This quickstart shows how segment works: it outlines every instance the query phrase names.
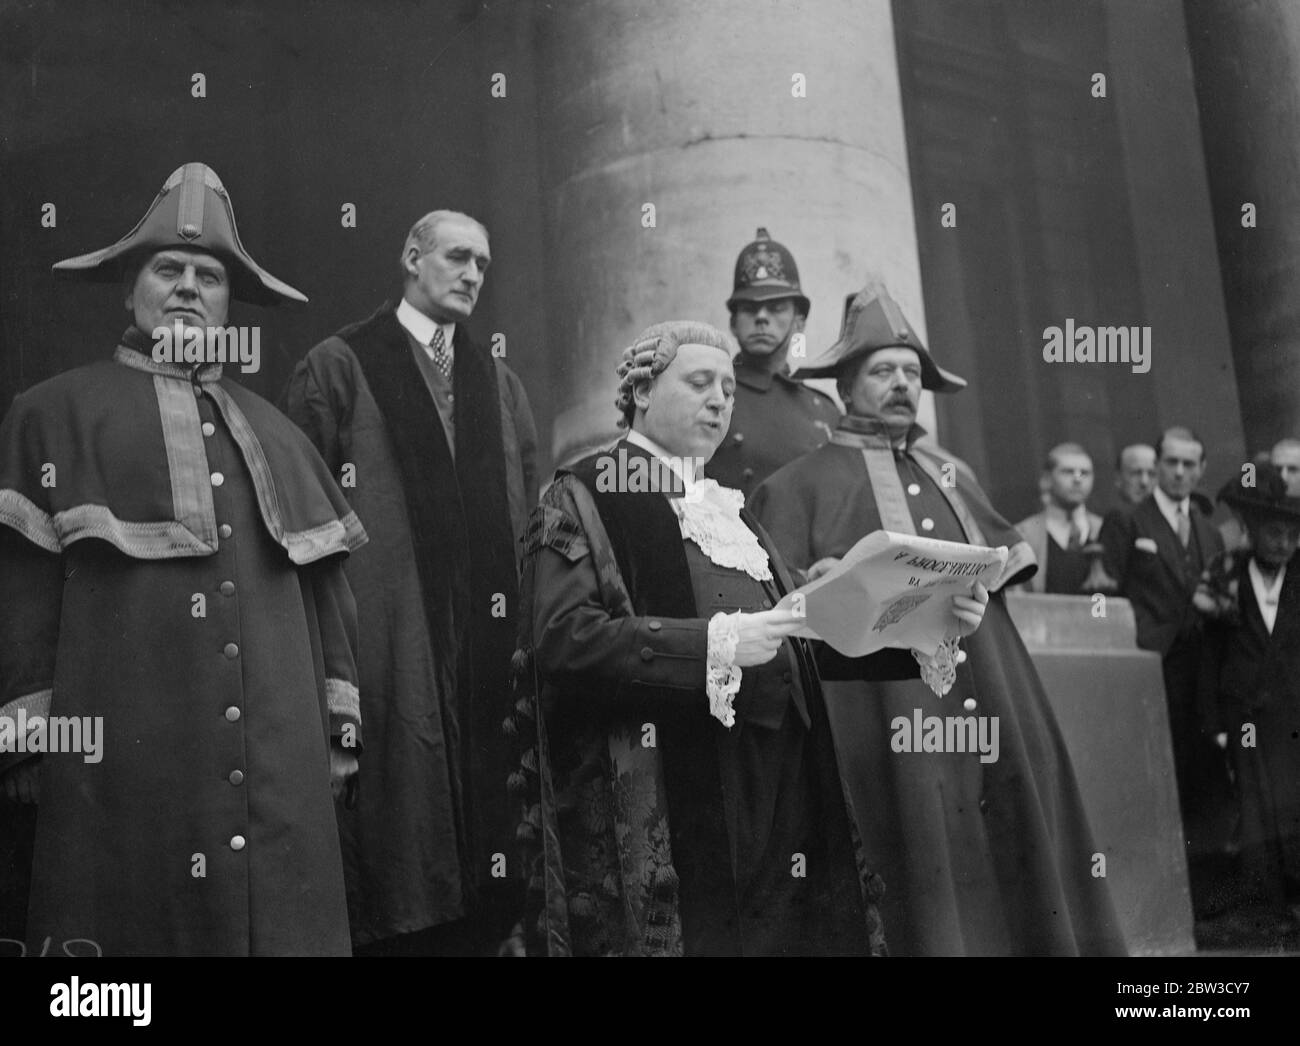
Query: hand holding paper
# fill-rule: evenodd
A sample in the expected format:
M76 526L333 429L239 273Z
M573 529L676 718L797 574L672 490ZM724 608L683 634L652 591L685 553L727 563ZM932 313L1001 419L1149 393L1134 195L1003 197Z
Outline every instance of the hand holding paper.
M955 641L977 629L988 601L988 587L1001 575L1009 552L1005 546L995 549L877 530L861 540L822 575L783 598L776 609L788 609L804 618L804 627L796 634L822 639L847 657L860 657L889 646L914 650L923 667L939 658L937 672L944 677L952 676Z

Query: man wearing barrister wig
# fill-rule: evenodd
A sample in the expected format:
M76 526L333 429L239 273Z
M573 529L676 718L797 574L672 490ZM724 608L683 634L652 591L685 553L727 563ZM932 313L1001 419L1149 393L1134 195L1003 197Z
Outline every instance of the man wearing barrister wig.
M1122 953L1123 944L1104 879L1094 877L1094 846L1065 748L1036 671L1006 610L1003 587L1027 579L1037 566L1026 542L991 506L967 467L940 448L916 442L925 432L914 423L921 389L956 393L966 382L938 366L892 298L881 288L848 297L840 339L803 374L835 377L848 412L828 444L777 471L755 492L749 505L791 567L819 577L864 536L878 529L1011 550L980 630L933 669L952 680L947 695L914 681L826 683L833 732L868 859L888 884L881 910L895 955ZM985 763L978 752L919 752L894 749L896 716L912 722L919 709L922 716L995 716L1001 738L998 759Z
M744 496L698 474L726 434L734 396L733 340L706 324L676 321L650 326L623 355L618 401L626 438L560 472L535 511L525 539L525 637L516 660L524 693L507 724L526 747L512 784L528 796L520 835L533 846L534 907L525 922L534 949L552 954L653 955L865 954L884 949L877 917L880 880L867 872L850 827L811 646L791 636L802 620L790 611L771 609L791 584L780 558L742 506ZM847 665L854 672L889 677L916 673L916 662L902 651L886 651ZM987 596L982 590L953 600L956 630L977 628Z
M211 168L191 162L172 172L140 224L113 246L56 264L55 270L93 281L120 281L132 321L109 358L44 381L15 399L0 432L0 737L8 736L0 761L8 798L39 804L27 935L31 951L97 947L106 955L348 954L350 948L334 799L356 768L360 742L355 662L355 606L340 563L366 536L308 439L270 404L224 377L220 362L158 363L152 351L154 331L180 325L188 334L225 327L230 297L264 305L306 298L256 265L238 240L230 197ZM65 751L27 752L39 715L103 723L96 758Z
M1226 483L1217 496L1237 513L1250 537L1249 547L1220 553L1206 569L1193 600L1207 621L1202 649L1200 706L1209 717L1199 725L1202 733L1226 747L1235 770L1240 814L1241 901L1261 907L1272 930L1293 933L1300 929L1288 905L1300 900L1300 746L1295 735L1300 726L1300 573L1294 554L1300 538L1300 498L1290 494L1284 472L1270 464L1261 464Z

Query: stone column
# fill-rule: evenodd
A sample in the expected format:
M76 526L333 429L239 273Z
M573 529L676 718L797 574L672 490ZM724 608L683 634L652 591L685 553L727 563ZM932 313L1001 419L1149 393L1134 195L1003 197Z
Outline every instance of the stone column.
M629 0L570 0L535 12L538 142L552 394L556 397L553 450L559 463L615 433L614 370L618 352L644 325L666 319L697 318L725 327L734 257L761 224L794 252L812 306L808 328L808 355L817 355L837 337L844 296L870 279L883 280L923 335L924 315L891 10L888 0L833 0L797 6L770 0L665 1L650 5Z
M1185 5L1225 295L1247 453L1266 449L1282 435L1300 435L1300 7L1291 0L1199 0ZM1243 206L1254 205L1253 227L1243 226Z

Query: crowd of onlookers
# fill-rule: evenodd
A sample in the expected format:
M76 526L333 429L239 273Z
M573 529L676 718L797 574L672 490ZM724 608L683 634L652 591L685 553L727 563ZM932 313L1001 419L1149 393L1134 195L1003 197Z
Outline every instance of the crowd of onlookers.
M1160 653L1195 911L1201 920L1228 914L1246 931L1286 937L1300 930L1292 907L1300 898L1300 631L1300 571L1289 569L1300 537L1300 438L1285 438L1252 459L1216 493L1223 521L1214 524L1215 503L1196 489L1205 469L1205 445L1190 429L1168 428L1154 446L1139 444L1123 447L1116 462L1116 503L1103 517L1088 508L1094 481L1093 461L1081 445L1066 442L1050 450L1041 477L1043 510L1017 524L1037 555L1040 570L1025 588L1057 594L1117 593L1132 602L1138 647Z

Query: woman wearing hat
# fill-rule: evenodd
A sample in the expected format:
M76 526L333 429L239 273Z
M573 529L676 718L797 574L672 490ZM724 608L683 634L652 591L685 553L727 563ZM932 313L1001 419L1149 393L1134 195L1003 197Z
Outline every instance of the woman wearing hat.
M1288 497L1285 480L1274 466L1262 463L1226 484L1217 496L1239 515L1251 540L1251 548L1223 553L1207 570L1196 595L1197 606L1213 621L1207 630L1204 708L1210 718L1206 726L1230 752L1239 791L1242 883L1246 901L1271 907L1279 919L1277 930L1300 930L1286 902L1300 900L1300 666L1300 568L1291 562L1300 539L1300 498Z

